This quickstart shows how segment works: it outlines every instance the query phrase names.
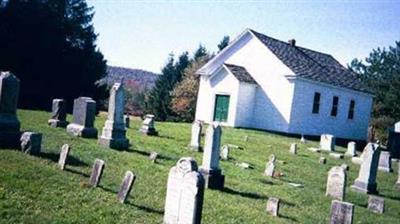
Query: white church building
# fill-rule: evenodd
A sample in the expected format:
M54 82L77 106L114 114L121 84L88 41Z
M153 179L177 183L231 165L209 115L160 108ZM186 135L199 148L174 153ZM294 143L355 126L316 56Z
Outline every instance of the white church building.
M310 135L332 134L339 138L359 140L366 140L370 118L373 96L362 84L357 75L344 67L330 55L298 46L294 39L286 42L275 39L250 29L247 29L211 60L197 71L200 76L200 83L196 111L196 119L208 122L219 121L223 125L227 126L260 129L284 133Z

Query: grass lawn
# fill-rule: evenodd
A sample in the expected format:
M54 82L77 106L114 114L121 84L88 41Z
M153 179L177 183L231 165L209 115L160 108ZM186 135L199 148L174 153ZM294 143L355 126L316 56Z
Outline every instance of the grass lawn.
M105 148L97 144L97 140L77 138L66 133L65 129L48 127L46 123L51 113L36 111L19 110L18 115L22 125L22 130L29 130L43 133L42 153L40 157L29 156L15 150L0 149L0 223L162 223L168 171L180 157L192 155L201 166L202 153L188 151L186 147L190 139L191 124L182 123L157 122L156 127L161 136L153 137L140 135L138 131L141 121L137 119L133 120L127 134L133 145L128 151L119 151ZM351 166L347 176L346 201L355 204L355 212L354 223L400 223L400 191L395 191L394 186L398 172L390 173L378 172L377 184L380 195L385 198L385 214L373 214L366 209L368 196L353 192L350 187L358 173L359 166L351 163L349 159L335 160L323 153L328 160L324 166L318 163L320 154L307 151L306 147L317 146L318 142L309 142L305 144L299 144L298 156L289 154L290 144L299 140L259 131L223 128L222 144L233 144L242 146L244 150L235 149L231 151L232 161L221 161L221 167L226 178L224 191L206 190L203 211L202 223L328 223L330 210L331 200L324 195L328 169L335 165L340 165L345 162ZM120 204L116 198L116 194L126 170L131 170L138 176L126 204ZM103 177L99 187L94 189L88 188L87 183L93 161L97 158L103 159L106 163ZM266 161L271 153L276 155L277 159L286 163L276 163L278 172L282 172L284 176L278 179L271 179L263 176ZM279 197L282 201L279 219L265 213L267 197ZM66 171L61 171L56 166L60 149L65 142L72 147ZM150 151L155 151L161 154L157 164L150 163L148 156ZM251 163L254 169L243 170L234 165L237 161ZM100 134L105 117L96 117L96 125ZM302 183L305 188L293 188L288 182ZM249 142L242 141L245 135L249 136ZM345 152L344 148L339 147L338 151ZM393 164L393 169L397 171L397 164Z

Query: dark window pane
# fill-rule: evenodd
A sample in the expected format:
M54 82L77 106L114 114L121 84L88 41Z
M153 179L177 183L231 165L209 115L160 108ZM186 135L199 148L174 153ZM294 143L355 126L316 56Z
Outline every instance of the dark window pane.
M348 119L353 119L354 117L355 102L356 101L352 100L350 101L350 105L348 113Z
M317 114L319 113L320 101L320 94L319 92L315 92L314 96L313 105L312 113Z
M331 116L337 116L338 108L339 97L335 96L333 98L331 113Z

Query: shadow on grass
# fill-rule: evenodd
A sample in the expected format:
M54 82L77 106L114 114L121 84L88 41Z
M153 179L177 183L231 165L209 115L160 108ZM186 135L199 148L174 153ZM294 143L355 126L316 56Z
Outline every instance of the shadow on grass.
M58 153L46 152L40 152L40 154L38 156L45 159L50 160L56 163L57 163L59 159L59 155ZM88 164L82 161L77 158L70 155L69 155L67 159L66 164L72 166L88 166Z
M106 187L102 185L98 185L97 187L103 190L112 194L116 194L115 195L119 192L113 190L110 188Z
M264 184L273 185L275 184L270 180L262 179L261 180L260 178L260 182Z
M87 174L80 171L71 169L66 167L65 170L66 171L76 174L80 175L84 177L88 178L91 176Z
M140 154L144 156L148 156L147 157L151 154L148 152L137 149L131 149L132 152Z
M298 220L292 217L287 216L283 215L279 215L280 219L281 218L287 219L293 222L298 222Z
M226 187L221 191L223 192L235 195L237 195L248 198L255 199L268 199L268 197L266 196L251 192L243 192L237 191L233 189Z
M379 195L382 197L387 198L394 200L400 201L400 197L398 196L383 195Z
M139 209L149 213L153 213L161 215L165 212L163 210L159 210L144 206L140 205L137 205L129 201L125 203L132 206L133 206Z
M132 152L140 154L146 157L149 157L150 156L150 152L148 152L138 149L132 149ZM163 155L158 153L157 158L157 160L178 160L178 159Z
M173 140L176 138L169 136L162 135L158 135L156 136L150 136L153 137L161 138Z
M290 207L294 207L297 206L293 203L286 200L281 200L283 199L280 200L283 205L286 206Z

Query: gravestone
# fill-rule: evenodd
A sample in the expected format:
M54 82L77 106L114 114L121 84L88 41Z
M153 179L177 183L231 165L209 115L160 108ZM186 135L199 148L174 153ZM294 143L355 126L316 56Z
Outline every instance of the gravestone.
M197 163L193 158L187 157L183 157L177 162L176 166L172 167L169 172L165 205L164 219L163 224L199 224L201 223L204 192L204 180L202 175L198 171Z
M326 190L326 196L329 196L334 199L338 200L343 201L345 196L346 178L346 173L342 167L338 166L334 166L329 170L328 174Z
M368 143L364 150L363 154L362 162L360 168L358 177L355 181L351 188L357 191L364 193L372 194L377 193L377 186L376 179L379 161L380 153L380 149L378 144L372 143Z
M375 196L369 195L368 202L368 210L369 210L375 213L384 213L384 198Z
M352 224L353 222L354 209L354 205L352 203L344 202L336 200L332 200L331 207L331 212L330 223L333 224Z
M356 143L352 141L353 142L349 142L347 145L347 150L345 154L346 156L350 156L352 157L356 156Z
M119 202L124 204L131 191L133 185L135 181L136 177L131 171L127 171L121 184L117 196Z
M244 137L244 141L247 142L248 142L249 138L247 135L245 136Z
M272 215L273 216L278 216L279 214L279 210L280 200L278 198L274 198L272 197L268 199L266 207L266 212Z
M321 164L326 164L327 161L325 157L320 157L319 162Z
M158 157L158 153L156 152L151 152L149 156L149 159L154 163L156 163L157 157Z
M276 159L275 155L272 154L269 158L269 160L266 165L265 172L264 170L264 175L269 177L273 177L275 172L275 163Z
M110 148L123 150L129 148L129 141L126 137L126 127L124 119L125 96L124 91L125 91L121 83L115 83L110 90L110 93L108 109L108 117L103 127L102 134L98 140L99 144Z
M97 138L98 132L96 128L94 128L95 115L96 111L96 102L92 98L88 97L80 97L74 100L73 113L73 119L72 123L67 126L67 132L72 134L78 136L85 138Z
M227 145L223 145L221 149L221 151L220 156L221 160L229 160L229 147Z
M100 182L103 172L104 166L105 168L105 163L103 160L97 159L96 159L92 169L91 175L89 181L90 186L95 187L97 187Z
M124 117L125 127L129 129L130 127L130 116L128 115L124 115Z
M189 147L191 149L194 151L201 151L201 136L203 124L203 122L197 120L193 122L191 132L191 141Z
M70 149L70 146L68 144L64 144L61 149L60 155L58 163L59 168L62 170L66 169L65 168L66 162L67 161Z
M294 155L298 154L297 153L297 144L296 143L292 143L290 147L290 153Z
M4 72L0 71L0 147L4 147L19 148L21 135L20 130L20 123L17 117L16 113L19 94L20 83L19 79L10 72Z
M389 152L387 151L381 151L379 159L378 171L379 170L386 172L393 172L391 162L391 157Z
M21 151L22 151L27 154L34 155L39 155L41 151L42 135L41 133L28 132L24 132L21 137L20 139L21 143Z
M65 100L61 99L53 99L52 104L52 113L51 117L48 121L48 125L55 128L58 127L65 127L69 124L68 123L66 120L66 104Z
M320 146L321 150L330 151L335 151L335 137L333 135L327 134L322 134L320 138Z
M199 171L203 174L205 180L205 184L206 188L215 189L223 189L224 185L225 176L223 175L221 170L219 166L220 148L222 130L219 123L213 123L208 126L205 141L202 166Z
M306 143L306 139L305 139L304 135L301 135L300 143L306 144L304 143Z
M389 129L389 133L388 140L387 148L390 152L392 158L400 159L400 130L399 131L400 127L400 122L397 122L396 125L399 126L397 129L396 128L394 129Z
M396 181L395 188L398 190L400 190L400 162L398 162L398 180Z
M367 142L370 143L374 143L375 141L375 127L371 126L368 127Z
M364 157L366 156L366 152L365 154L366 150L364 150L368 147L368 143L363 150L363 151L359 157L354 157L351 159L352 163L356 164L361 165L362 162Z
M155 121L154 115L148 114L146 115L141 128L140 127L140 132L147 135L151 136L155 136L159 134L158 133L155 128Z

